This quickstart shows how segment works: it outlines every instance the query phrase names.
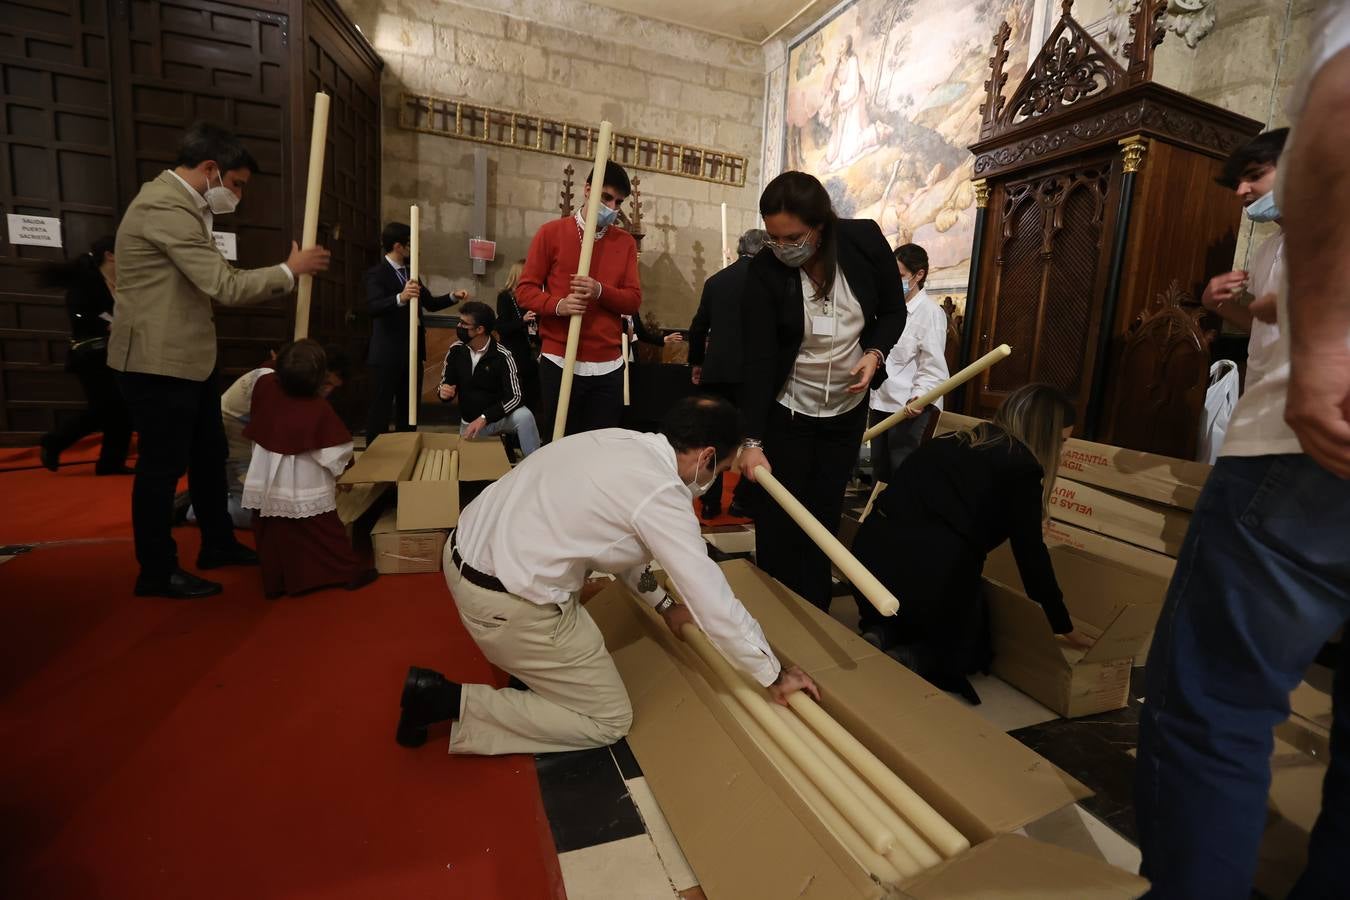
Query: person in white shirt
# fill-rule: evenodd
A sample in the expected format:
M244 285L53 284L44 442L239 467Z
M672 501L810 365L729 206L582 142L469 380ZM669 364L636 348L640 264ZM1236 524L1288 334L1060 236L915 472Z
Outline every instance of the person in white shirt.
M1344 149L1350 138L1350 3L1330 2L1310 31L1309 69L1294 94L1294 125L1274 189L1287 237L1287 283L1273 299L1280 327L1272 349L1272 367L1240 398L1229 437L1197 503L1148 657L1136 773L1136 802L1143 875L1151 881L1150 899L1245 900L1250 895L1266 823L1273 731L1290 713L1290 694L1327 641L1350 620L1350 412L1350 169ZM1345 858L1350 838L1350 663L1343 653L1332 688L1333 738L1319 816L1309 839L1306 868L1288 896L1293 900L1346 896ZM1254 312L1259 318L1273 298L1259 297Z
M815 683L799 669L782 667L759 626L733 594L720 568L709 558L691 500L704 492L718 472L729 469L742 436L738 412L724 400L703 397L681 399L667 416L658 435L609 428L568 436L537 451L467 506L444 551L444 573L464 626L490 662L525 684L526 690L457 683L430 669L410 667L404 686L397 741L412 748L426 742L428 726L452 718L450 752L469 754L535 753L584 749L611 744L626 735L633 715L627 693L599 630L580 603L588 570L614 572L644 601L658 610L677 637L684 622L695 622L732 663L749 674L780 703L799 688L818 697ZM664 569L685 603L676 605L652 576L653 561Z
M925 286L929 265L927 252L918 245L910 243L897 248L894 254L904 290L907 312L904 330L899 340L890 350L885 361L886 380L870 394L870 421L872 425L905 407L950 377L945 355L948 326L948 316L926 293ZM871 441L873 475L880 482L889 482L893 473L910 453L917 449L929 425L941 413L942 403L941 399L917 415L891 428Z

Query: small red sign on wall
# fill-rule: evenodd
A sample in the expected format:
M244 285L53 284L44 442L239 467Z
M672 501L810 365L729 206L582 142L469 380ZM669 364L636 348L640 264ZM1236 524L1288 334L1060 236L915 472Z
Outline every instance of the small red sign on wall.
M480 260L488 262L495 260L496 242L482 239L470 239L469 244L469 254L471 260Z

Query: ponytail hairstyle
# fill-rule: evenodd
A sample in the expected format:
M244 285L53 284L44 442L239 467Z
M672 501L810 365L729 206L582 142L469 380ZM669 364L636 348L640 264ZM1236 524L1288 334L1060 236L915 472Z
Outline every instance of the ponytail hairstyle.
M926 284L929 266L929 259L925 250L917 244L909 243L898 247L894 252L894 258L913 274L917 283L911 287L914 290L922 289ZM919 272L923 273L920 278Z
M1005 441L1017 440L1027 448L1041 465L1043 475L1042 515L1048 517L1050 497L1057 474L1063 442L1063 429L1076 424L1076 410L1071 401L1059 390L1044 384L1029 384L1017 389L1006 398L990 423L983 423L956 435L957 439L965 441L974 447Z
M799 171L787 171L774 178L766 187L760 199L760 213L762 217L783 213L794 215L808 227L817 231L819 242L815 256L823 266L824 278L813 299L819 300L831 294L837 271L837 216L828 193L820 181L813 176Z
M42 285L49 288L69 289L76 284L97 275L106 255L114 252L115 244L115 236L105 235L95 240L88 251L73 259L49 264L40 271L39 278Z

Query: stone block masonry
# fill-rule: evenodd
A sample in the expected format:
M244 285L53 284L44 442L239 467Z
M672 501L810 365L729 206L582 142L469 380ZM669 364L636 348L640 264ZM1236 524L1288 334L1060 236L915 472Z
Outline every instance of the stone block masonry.
M384 80L384 218L406 220L408 207L416 201L424 210L423 266L432 289L467 288L479 299L493 301L511 263L524 255L536 228L556 215L566 158L488 145L488 237L498 242L498 256L483 278L474 279L466 256L473 205L473 142L405 131L399 127L398 107L405 92L457 98L583 123L608 119L620 130L722 149L749 160L746 188L731 188L659 173L630 171L641 180L645 235L640 265L644 291L643 314L652 313L664 327L688 327L704 280L720 267L720 203L728 203L728 226L734 236L758 224L757 205L763 135L764 59L757 46L622 13L576 0L477 0L472 4L431 0L339 0L387 64ZM589 164L576 160L576 203Z

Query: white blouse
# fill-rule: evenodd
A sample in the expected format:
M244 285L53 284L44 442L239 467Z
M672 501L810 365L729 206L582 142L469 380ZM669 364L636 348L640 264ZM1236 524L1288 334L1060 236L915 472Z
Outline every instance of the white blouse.
M346 468L353 456L353 445L350 441L343 444L295 455L274 453L255 443L245 482L241 506L257 510L264 517L307 518L336 509L336 479Z
M793 369L778 397L778 402L793 412L814 417L838 416L851 410L866 398L866 392L850 393L846 390L855 379L849 373L862 360L863 352L860 341L865 322L864 313L843 272L838 269L829 298L814 299L815 287L806 273L802 272L804 335Z

